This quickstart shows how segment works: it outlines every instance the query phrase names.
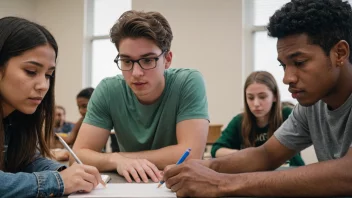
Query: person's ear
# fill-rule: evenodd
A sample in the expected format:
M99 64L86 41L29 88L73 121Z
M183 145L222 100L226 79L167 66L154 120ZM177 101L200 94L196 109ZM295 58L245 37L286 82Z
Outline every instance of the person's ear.
M165 55L165 69L167 69L171 66L172 58L172 52L171 51L167 51Z
M349 45L345 40L340 40L333 48L334 53L332 54L335 56L331 58L335 59L331 61L334 61L337 67L341 67L342 66L348 61L349 61L350 50Z

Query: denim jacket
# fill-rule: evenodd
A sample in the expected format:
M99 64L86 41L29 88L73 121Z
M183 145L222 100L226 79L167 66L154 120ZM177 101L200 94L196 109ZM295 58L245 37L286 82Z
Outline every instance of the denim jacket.
M66 167L59 163L45 158L39 155L38 153L32 162L24 168L23 172L11 173L0 171L0 198L15 197L43 197L62 196L64 192L64 186L63 181L58 171L59 170ZM13 127L9 126L4 126L5 132L5 153L9 140L9 131L13 130Z

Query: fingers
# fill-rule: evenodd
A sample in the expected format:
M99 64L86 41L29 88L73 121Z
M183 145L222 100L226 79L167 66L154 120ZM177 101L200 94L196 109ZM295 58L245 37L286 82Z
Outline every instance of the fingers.
M148 178L144 169L144 167L147 165L143 164L141 166L140 164L137 168L136 166L136 170L138 174L142 180L143 182L148 183Z
M128 170L128 171L134 180L138 183L140 183L140 179L138 174L134 167L130 167Z
M158 182L159 180L157 174L160 175L159 170L157 168L155 174L153 167L148 166L148 164L144 163L141 164L137 164L134 166L130 168L128 172L131 174L135 181L139 183L141 180L146 183L149 181L148 176L152 179L153 182ZM158 176L160 177L162 176Z
M90 192L94 189L94 185L90 182L84 180L80 180L78 183L76 188L80 190L78 190L76 191Z
M164 180L165 182L166 187L170 189L172 189L173 186L181 182L179 181L180 179L179 175L174 175L176 176L171 177L166 180ZM175 190L174 192L176 192Z
M191 192L189 187L191 187L186 183L185 183L183 179L178 175L171 178L166 182L166 186L173 192L175 192L177 197L189 197Z
M155 164L152 163L147 160L146 159L147 164L151 169L154 173L157 178L156 179L155 181L152 177L152 179L154 182L158 182L158 181L162 180L163 176L161 175L161 171L157 168ZM151 176L150 174L149 176Z
M169 188L172 192L176 192L177 197L183 197L184 193L185 192L181 192L186 190L187 186L184 186L182 182L180 177L178 176L174 176L176 177L173 177L169 179L165 182L167 188Z
M94 175L94 176L96 180L95 181L99 183L100 183L105 186L106 185L104 181L102 180L101 175L96 167L86 165L82 166L84 167L85 172L90 173L88 174ZM96 186L95 184L94 188Z
M80 191L89 192L93 190L98 184L98 181L95 175L90 173L89 171L93 171L94 173L94 168L93 170L88 166L74 163L74 164L63 171L59 172L63 180L64 186L64 194L69 194L73 192Z
M122 174L126 180L130 183L132 182L132 180L128 171L126 170L125 169L122 173Z
M177 183L176 183L173 185L169 187L167 186L170 190L171 189L172 192L176 192L180 190L182 186L183 185L179 182Z
M166 166L162 172L162 180L166 181L164 180L166 179L165 176L165 172L169 172L169 170L177 166L174 164L172 165L170 165Z
M180 164L182 165L170 165L166 167L165 168L163 172L164 172L163 175L163 180L166 181L170 178L174 176L179 174L181 172L181 168L182 168L184 164Z
M159 180L159 179L154 172L148 165L144 164L142 166L145 171L149 177L150 177L153 182L158 182ZM148 178L147 181L148 183Z
M94 175L88 173L83 171L81 174L82 179L92 184L93 184L93 188L94 188L98 185L98 181Z
M125 159L125 161L121 163L117 166L117 172L121 175L123 175L128 182L132 182L132 179L138 183L142 181L146 183L149 181L148 177L148 175L153 182L157 182L162 179L160 172L156 166L152 163L145 159Z
M163 172L165 172L172 168L176 166L175 164L171 164L173 165L168 165L164 168Z

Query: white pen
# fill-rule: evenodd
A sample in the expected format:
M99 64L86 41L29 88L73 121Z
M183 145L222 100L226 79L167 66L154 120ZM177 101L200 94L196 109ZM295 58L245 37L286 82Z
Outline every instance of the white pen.
M63 145L70 153L74 158L77 163L79 164L83 164L81 160L79 159L73 151L61 137L56 133L55 134L56 136ZM99 182L105 187L107 185L103 182Z
M63 145L70 153L74 158L78 164L83 164L81 161L76 155L73 151L61 137L56 133L55 134L59 140Z

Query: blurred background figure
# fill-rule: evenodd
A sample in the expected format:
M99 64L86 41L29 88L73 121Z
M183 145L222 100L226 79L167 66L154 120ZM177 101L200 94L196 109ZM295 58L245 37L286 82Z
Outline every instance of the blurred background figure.
M54 128L54 132L59 133L66 133L66 134L72 131L73 127L74 127L74 123L66 121L66 112L64 107L62 106L57 105L55 108L55 119Z
M73 145L75 141L78 134L78 132L81 126L87 111L87 106L92 94L93 94L94 88L89 87L82 90L78 93L76 97L76 101L79 112L81 116L68 136L62 135L60 134L65 141L68 145Z
M77 94L76 99L77 106L81 116L74 126L70 131L63 133L59 133L59 134L64 140L68 145L72 146L74 143L76 139L77 135L87 111L87 106L90 98L94 90L95 89L90 87L82 90ZM61 149L64 147L63 146L56 137L54 137L53 148L52 152L56 160L61 161L67 161L69 158L69 153L65 149ZM56 114L55 118L57 122L61 121L65 119L65 112L64 108L61 108L61 106L57 106L56 109ZM57 132L61 132L59 131L54 131ZM63 122L66 123L68 122Z

